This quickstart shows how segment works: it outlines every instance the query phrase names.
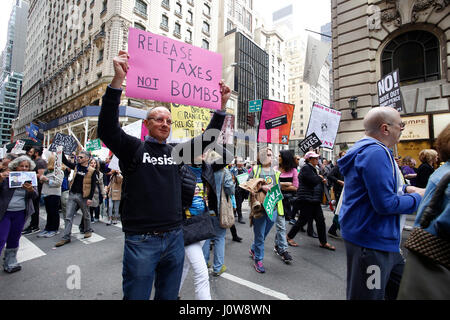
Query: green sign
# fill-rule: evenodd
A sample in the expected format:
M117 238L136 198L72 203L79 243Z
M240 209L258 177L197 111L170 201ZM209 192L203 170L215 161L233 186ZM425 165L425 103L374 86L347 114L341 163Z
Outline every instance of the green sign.
M248 103L249 108L249 112L256 112L261 111L262 107L262 100L260 99L258 100L250 100Z
M282 200L283 196L280 189L279 184L275 184L269 191L266 196L264 201L263 206L270 219L273 220L273 213L274 209L278 202Z
M95 139L93 140L87 141L86 148L87 151L91 151L100 150L101 148L101 140L99 139Z

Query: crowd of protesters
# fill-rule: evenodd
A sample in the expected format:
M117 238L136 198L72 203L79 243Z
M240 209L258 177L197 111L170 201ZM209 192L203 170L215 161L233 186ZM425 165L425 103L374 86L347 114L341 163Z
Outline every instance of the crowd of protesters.
M128 66L128 54L122 50L114 60L115 75L104 96L98 126L98 136L120 160L120 170L109 169L110 156L104 161L94 158L89 152L82 150L68 158L62 154L62 164L58 165L54 153L48 153L44 161L42 148L33 147L23 155L6 154L2 160L0 178L0 251L5 247L3 268L8 274L22 269L17 259L20 236L38 233L38 237L53 237L60 233L60 218L64 219L64 232L55 246L60 247L70 243L74 218L80 209L82 214L80 231L87 239L93 235L92 223L99 222L102 207L106 207L108 225L118 224L120 218L125 238L122 275L124 299L149 299L154 286L156 299L177 300L189 270L193 271L196 299L211 300L208 266L212 266L214 277L227 271L225 264L225 229L230 228L234 241L241 242L235 226L222 227L221 222L223 195L232 202L231 213L238 223L246 224L241 204L248 199L250 210L248 223L253 229L253 238L249 251L256 272L264 274L264 243L273 226L276 230L274 251L286 264L294 262L287 248L302 246L294 241L296 234L308 224L308 235L319 239L318 247L332 251L337 249L327 241L327 235L344 240L347 257L347 299L396 299L405 261L400 251L402 221L406 214L412 214L418 209L429 180L442 177L444 169L448 171L449 125L441 132L439 150L427 149L419 153L420 166L416 168L412 157L396 158L390 149L398 142L404 126L398 112L391 108L372 108L364 119L365 137L348 150L340 153L338 162L322 158L317 150L311 150L302 157L284 149L276 156L268 146L259 150L257 163L249 166L240 158L231 156L226 146L215 142L214 150L219 150L220 163L210 159L209 142L203 140L204 134L176 146L166 143L172 122L170 110L162 106L150 109L144 122L149 134L144 141L127 135L118 124L118 107ZM187 244L182 228L189 219L205 214L211 215L214 227L214 236ZM382 266L383 279L379 290L368 290L366 285L367 275L362 255L370 263ZM225 106L230 96L230 88L220 82L222 109L215 112L206 131L221 128L225 117ZM10 172L33 171L38 179L35 187L28 181L15 188L9 186ZM278 185L283 198L268 213L263 206L264 198ZM327 232L323 205L337 211ZM47 216L45 228L41 231L39 219L41 197ZM193 154L183 154L183 161L174 161L174 149L182 152L193 149ZM448 199L445 205L444 226L449 226ZM436 175L433 171L440 166L439 161L447 161ZM313 229L313 221L316 225L317 235ZM210 263L211 248L214 257Z

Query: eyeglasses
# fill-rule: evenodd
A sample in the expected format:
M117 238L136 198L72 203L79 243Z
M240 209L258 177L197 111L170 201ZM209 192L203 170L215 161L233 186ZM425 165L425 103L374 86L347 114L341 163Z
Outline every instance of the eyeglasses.
M170 126L172 125L172 121L171 119L157 118L148 118L148 120L151 119L155 121L159 124L164 124L162 123L166 122L166 124Z
M406 123L402 121L402 122L399 123L400 128L403 129L405 128L406 124ZM388 125L392 125L394 124L388 123L386 124Z
M81 156L76 157L79 159L83 159L85 157Z

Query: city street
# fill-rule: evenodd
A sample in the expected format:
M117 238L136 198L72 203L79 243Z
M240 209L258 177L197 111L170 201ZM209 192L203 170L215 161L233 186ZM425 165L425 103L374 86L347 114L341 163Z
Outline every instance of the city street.
M20 241L20 250L18 257L22 265L22 271L12 274L0 273L0 286L9 290L0 290L0 300L26 299L26 300L122 300L122 261L124 237L119 224L115 226L108 226L103 222L93 223L94 235L85 241L77 230L81 215L77 215L73 229L72 242L60 248L54 248L55 243L60 240L62 233L52 238L37 238L36 234L23 236ZM328 241L338 249L334 252L319 248L317 239L311 238L300 232L295 239L300 246L296 248L290 247L289 250L294 260L290 265L283 263L273 250L275 227L273 227L265 243L265 252L264 265L267 273L261 275L255 271L248 253L253 237L253 233L246 218L246 225L236 223L239 235L243 238L242 243L232 242L231 233L227 230L225 264L229 270L218 277L210 276L211 295L214 300L345 300L346 261L345 248L342 239L329 238ZM181 292L181 300L194 300L193 273L189 273ZM332 215L328 208L324 208L327 227L331 225ZM45 225L45 210L42 206L40 224L41 230ZM244 217L248 217L248 204L244 201ZM414 217L409 217L407 224L412 226ZM409 235L409 231L403 231L403 239ZM80 274L79 283L74 277ZM64 224L61 219L60 232ZM291 226L287 224L288 232Z

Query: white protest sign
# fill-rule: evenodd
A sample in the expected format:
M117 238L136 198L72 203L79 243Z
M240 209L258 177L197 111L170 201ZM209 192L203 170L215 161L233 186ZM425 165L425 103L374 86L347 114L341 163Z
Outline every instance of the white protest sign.
M123 131L129 135L130 135L136 138L141 139L142 124L142 120L138 120L138 121L122 127ZM119 163L119 159L114 155L110 162L108 167L112 170L118 170L120 171Z
M38 186L36 172L32 171L13 171L9 173L9 187L12 188L17 188L22 187L23 183L31 181L32 185L32 186L36 187Z
M63 170L62 169L62 155L64 147L62 146L57 146L56 149L55 167L55 171Z
M330 108L324 105L318 103L314 103L312 108L307 130L306 137L307 137L313 133L315 133L322 143L321 147L333 149L335 140L339 126L341 116L341 112Z
M17 140L15 145L11 151L11 153L16 154L26 153L25 152L23 149L24 144L25 146L25 141L19 140Z

